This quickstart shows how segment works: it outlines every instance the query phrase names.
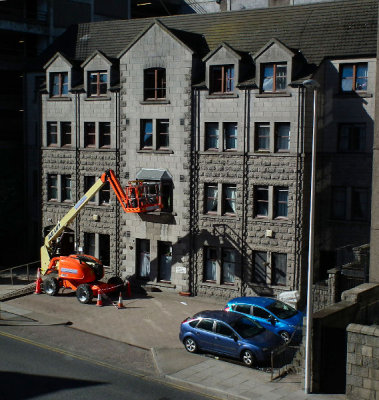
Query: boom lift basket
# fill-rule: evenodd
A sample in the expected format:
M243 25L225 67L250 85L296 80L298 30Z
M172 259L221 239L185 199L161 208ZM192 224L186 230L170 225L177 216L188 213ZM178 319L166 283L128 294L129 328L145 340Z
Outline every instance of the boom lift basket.
M125 204L126 205L125 212L132 213L138 213L154 211L163 207L162 202L160 190L160 185L155 183L146 182L140 181L129 181L127 186L125 188L126 201Z

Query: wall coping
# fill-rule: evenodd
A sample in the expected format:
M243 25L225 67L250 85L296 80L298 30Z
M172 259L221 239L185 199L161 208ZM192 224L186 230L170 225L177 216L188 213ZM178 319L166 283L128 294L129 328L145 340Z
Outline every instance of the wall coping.
M352 323L346 327L347 332L373 336L378 337L379 337L379 325L373 325L371 326Z

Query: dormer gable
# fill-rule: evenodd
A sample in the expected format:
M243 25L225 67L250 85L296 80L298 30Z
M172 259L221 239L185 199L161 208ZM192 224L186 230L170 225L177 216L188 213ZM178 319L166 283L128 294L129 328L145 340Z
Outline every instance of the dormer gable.
M240 54L233 49L226 43L223 42L212 51L205 56L202 60L205 64L206 74L205 80L210 94L219 94L221 95L234 94L235 88L239 81L240 63L242 58Z
M289 83L292 81L293 77L294 63L295 53L276 38L273 38L262 47L259 51L252 55L254 61L256 65L256 80L261 92L267 92L271 93L276 92L285 92Z
M105 54L98 50L95 50L81 65L82 70L83 68L84 88L88 97L95 97L106 96L112 82L116 81L116 69L115 62L112 62Z
M69 91L72 86L73 69L73 65L64 55L58 52L43 66L46 71L46 87L50 97L69 97Z

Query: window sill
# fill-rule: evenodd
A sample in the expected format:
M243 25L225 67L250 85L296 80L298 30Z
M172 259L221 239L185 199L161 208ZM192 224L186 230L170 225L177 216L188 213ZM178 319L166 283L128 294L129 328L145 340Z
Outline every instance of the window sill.
M367 92L351 91L353 92L340 92L333 97L342 99L343 98L372 98L374 94Z
M138 150L137 153L141 153L156 154L174 154L174 151L169 149L165 150L161 150L145 149L140 149L142 150Z
M204 287L213 288L217 287L218 288L227 289L231 290L236 291L239 289L235 283L233 284L220 284L216 282L206 281L207 282L202 282L200 283L200 287Z
M206 99L226 99L235 98L239 98L239 95L235 93L216 93L214 94L210 94L206 95Z
M292 153L289 151L283 152L279 151L275 152L265 151L257 151L255 152L249 152L248 154L249 156L266 157L270 156L271 157L289 157L287 156L295 157L299 155L300 154Z
M97 97L93 96L95 97L87 97L86 96L85 101L110 101L111 99L111 97L107 96L95 96Z
M235 156L235 155L242 156L243 154L243 152L239 151L223 150L225 151L213 150L206 150L202 151L199 151L199 154L202 155L211 155L228 156L226 155Z
M268 93L262 93L256 94L255 98L265 98L282 97L292 97L292 94L287 92L270 92Z
M214 219L225 220L229 220L238 221L239 219L239 218L236 214L232 215L228 215L224 214L223 215L219 214L202 214L201 216L200 214L200 219Z
M59 101L57 102L62 101L72 101L72 98L63 96L61 97L50 97L46 100L49 102L51 101L52 102Z
M105 148L89 147L85 147L83 148L79 148L80 151L85 151L92 152L96 151L101 152L106 152L115 151L115 149L113 148Z
M165 105L170 104L170 100L163 100L158 99L156 100L150 99L152 100L148 100L140 101L141 106L142 105Z

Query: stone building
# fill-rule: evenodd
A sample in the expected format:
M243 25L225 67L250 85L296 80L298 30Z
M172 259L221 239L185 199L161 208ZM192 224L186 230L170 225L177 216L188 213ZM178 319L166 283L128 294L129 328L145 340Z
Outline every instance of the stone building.
M134 214L121 212L114 194L106 187L76 219L63 243L65 252L80 248L101 258L111 270L142 285L153 285L162 289L207 296L276 295L282 291L299 290L303 295L307 269L311 149L314 92L304 87L304 81L311 78L318 81L317 104L318 149L316 199L316 279L333 260L336 248L350 244L358 245L369 242L371 169L376 64L377 0L346 1L235 12L81 24L68 30L46 55L46 89L42 96L42 142L43 224L45 231L60 219L104 170L113 169L123 186L135 179L160 183L164 206L160 212Z

